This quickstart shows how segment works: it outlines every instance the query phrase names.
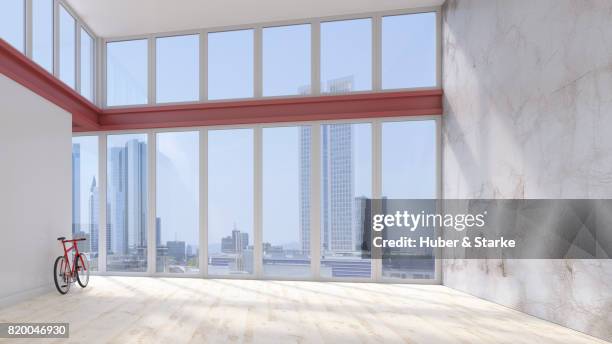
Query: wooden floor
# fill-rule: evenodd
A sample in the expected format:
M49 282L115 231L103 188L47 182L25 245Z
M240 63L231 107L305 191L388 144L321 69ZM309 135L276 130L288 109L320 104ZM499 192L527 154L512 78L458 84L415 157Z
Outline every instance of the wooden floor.
M565 328L441 286L401 285L358 283L337 283L293 282L130 277L93 277L86 289L74 286L68 295L62 296L57 293L50 293L10 307L0 310L0 322L70 322L70 339L28 340L34 343L60 342L64 341L88 343L215 343L238 342L273 343L400 343L605 343L591 337Z

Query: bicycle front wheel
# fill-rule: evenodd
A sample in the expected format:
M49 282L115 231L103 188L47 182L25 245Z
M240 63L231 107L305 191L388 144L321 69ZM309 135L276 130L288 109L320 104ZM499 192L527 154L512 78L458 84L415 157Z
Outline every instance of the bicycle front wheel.
M71 282L70 283L69 268L68 262L64 256L58 256L55 261L54 268L54 282L57 289L60 294L65 294L69 291Z
M88 284L90 273L89 261L86 255L81 252L75 259L76 275L78 284L84 289Z

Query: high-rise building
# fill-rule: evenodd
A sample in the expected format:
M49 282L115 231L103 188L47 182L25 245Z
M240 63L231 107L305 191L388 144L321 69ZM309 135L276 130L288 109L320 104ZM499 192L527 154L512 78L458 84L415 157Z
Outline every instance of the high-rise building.
M80 143L73 143L72 146L72 233L73 235L81 230L80 207L81 207L80 200Z
M336 252L352 252L355 248L353 225L355 206L354 199L353 152L352 148L353 132L351 124L332 124L322 126L321 138L321 156L323 169L322 186L322 205L323 209L322 226L322 246L325 251Z
M332 124L322 126L321 133L321 166L322 174L321 181L322 191L321 198L322 205L321 214L321 241L323 252L350 252L355 250L358 242L354 224L358 209L354 197L354 183L353 130L351 124ZM310 248L310 198L311 140L309 128L302 128L300 132L300 197L300 242L302 250L308 252ZM353 77L349 76L329 81L327 88L330 92L339 93L350 92L353 88Z
M235 227L232 231L232 236L223 237L221 240L221 251L224 253L240 253L247 249L249 242L249 238L248 233L242 232Z
M146 143L135 139L127 142L124 147L114 147L109 150L109 174L108 191L109 201L107 207L107 220L112 235L110 246L113 254L124 255L131 251L136 251L136 253L143 254L142 250L146 247L146 225L147 191L146 187L147 175L147 162Z

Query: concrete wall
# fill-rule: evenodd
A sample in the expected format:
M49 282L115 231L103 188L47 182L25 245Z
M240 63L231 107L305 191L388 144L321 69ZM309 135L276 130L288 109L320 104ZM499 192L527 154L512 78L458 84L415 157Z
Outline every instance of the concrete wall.
M0 261L3 265L0 281L0 306L18 301L49 290L53 288L53 268L54 258L62 252L56 240L58 236L69 236L71 228L71 115L58 107L4 76L0 74Z
M608 0L448 0L443 9L443 85L445 92L445 113L443 121L443 194L445 198L612 198L612 2ZM443 266L443 283L448 286L607 340L612 340L612 261L543 261L473 261L444 261Z

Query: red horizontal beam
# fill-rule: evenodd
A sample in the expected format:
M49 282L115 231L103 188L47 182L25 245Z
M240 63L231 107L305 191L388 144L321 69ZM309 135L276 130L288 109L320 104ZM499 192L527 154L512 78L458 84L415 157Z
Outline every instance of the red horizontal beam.
M93 104L59 80L40 66L28 58L4 40L0 38L0 72L44 98L48 100L72 114L73 127L75 126L84 130L98 130L99 126L98 121L100 110Z
M292 122L410 116L442 114L442 89L431 90L367 93L321 96L229 101L212 102L182 105L145 106L107 109L100 109L0 38L0 72L71 113L73 117L73 131L109 131L114 130L183 127L223 125Z
M103 110L100 116L101 130L138 129L243 124L290 122L404 116L427 115L442 115L442 90L426 90L424 91L413 91L353 94L345 95L235 101L202 103L185 105L151 106Z

